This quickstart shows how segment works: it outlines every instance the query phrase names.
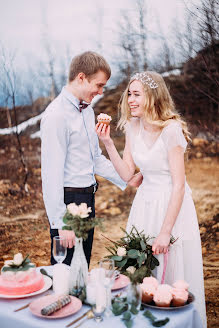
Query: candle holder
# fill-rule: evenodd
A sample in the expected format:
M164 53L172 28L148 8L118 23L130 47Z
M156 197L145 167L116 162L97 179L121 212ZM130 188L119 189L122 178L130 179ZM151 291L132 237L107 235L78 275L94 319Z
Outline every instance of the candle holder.
M98 306L94 305L92 308L92 310L94 314L94 320L99 323L99 322L103 321L103 314L105 310L105 307L103 306Z

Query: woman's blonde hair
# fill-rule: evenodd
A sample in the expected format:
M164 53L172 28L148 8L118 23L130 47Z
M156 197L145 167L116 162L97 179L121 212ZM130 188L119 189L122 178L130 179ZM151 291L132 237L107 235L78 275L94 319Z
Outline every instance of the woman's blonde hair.
M144 119L149 123L157 126L163 128L169 124L173 120L177 121L181 124L184 135L187 141L191 140L187 125L185 121L181 118L180 114L176 111L174 103L172 99L162 76L154 71L148 71L143 73L154 81L153 82L158 86L151 89L150 84L140 79L144 89L145 97L145 104ZM131 116L130 109L128 103L128 94L130 85L135 79L131 79L120 100L119 104L119 108L121 112L121 116L117 126L121 129L123 129L128 120L130 122Z

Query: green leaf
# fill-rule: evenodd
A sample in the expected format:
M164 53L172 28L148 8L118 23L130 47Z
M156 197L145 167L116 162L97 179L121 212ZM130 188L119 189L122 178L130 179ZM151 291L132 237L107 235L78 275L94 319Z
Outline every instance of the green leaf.
M140 243L142 250L145 251L146 249L146 245L142 239L140 242Z
M142 264L145 260L145 255L143 252L138 258L137 260L139 267L140 268Z
M112 256L111 259L113 259L115 261L120 261L124 258L121 256L114 255L116 256Z
M148 310L147 310L142 314L152 322L154 322L156 319L155 315L154 317L153 314Z
M131 307L130 312L135 315L139 313L137 312L139 312L134 304L132 304Z
M132 249L128 251L128 257L134 259L138 258L139 254L139 250L138 252L136 249Z
M63 225L62 230L72 230L72 227L70 226L64 226Z
M123 268L121 267L125 266L126 262L127 264L127 259L126 257L123 261L119 262L117 262L115 263L116 267Z
M158 320L153 322L152 325L155 327L161 327L165 325L167 325L165 324L169 322L169 318L165 318L164 320Z
M126 327L128 328L132 328L133 324L133 320L128 320L130 321L126 320L123 320Z
M123 320L128 320L128 322L131 318L131 313L128 311L127 311L123 313Z

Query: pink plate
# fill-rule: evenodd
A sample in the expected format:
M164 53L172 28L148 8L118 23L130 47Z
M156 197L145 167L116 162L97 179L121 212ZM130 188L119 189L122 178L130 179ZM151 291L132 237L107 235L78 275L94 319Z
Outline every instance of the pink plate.
M53 319L62 318L73 314L79 311L82 306L82 302L77 298L73 296L69 296L71 297L71 302L59 310L48 316L42 315L41 313L41 309L46 306L56 301L60 296L56 295L49 295L38 299L32 302L29 306L30 311L35 315L46 319Z
M112 288L112 290L115 290L123 288L129 285L130 281L130 279L126 276L122 274L120 274L118 279L116 279Z

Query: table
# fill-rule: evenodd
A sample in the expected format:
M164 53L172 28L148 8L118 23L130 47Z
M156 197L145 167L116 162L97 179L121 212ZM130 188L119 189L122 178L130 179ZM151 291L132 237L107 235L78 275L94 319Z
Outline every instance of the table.
M77 314L64 318L55 320L39 318L33 315L28 308L27 308L15 313L14 310L46 294L48 292L44 292L43 294L22 299L4 299L0 298L0 327L3 328L49 328L64 327L69 323L81 315L88 310L88 306L83 306ZM171 311L167 311L147 308L159 319L163 319L168 316L170 320L164 327L167 328L202 328L201 318L192 303L188 308ZM113 317L103 319L105 320L100 323L97 323L91 319L84 322L82 326L84 328L95 328L99 327L104 328L110 328L114 327L119 328L126 328L120 317L111 316ZM143 317L142 313L139 313L134 319L134 323L133 328L141 328L152 327L147 318ZM48 267L44 267L48 273L52 274L52 266ZM75 324L71 327L74 328Z

